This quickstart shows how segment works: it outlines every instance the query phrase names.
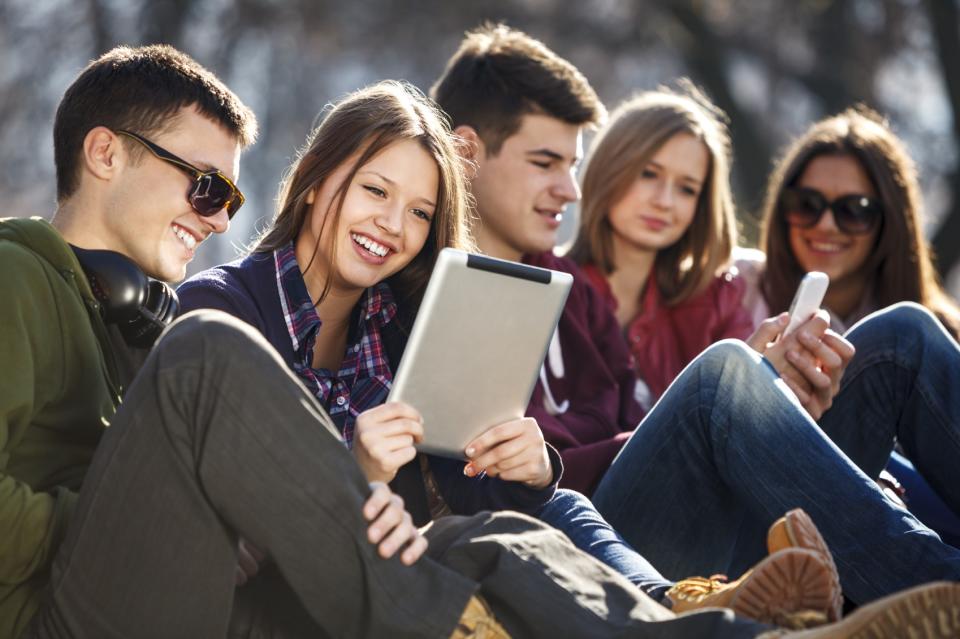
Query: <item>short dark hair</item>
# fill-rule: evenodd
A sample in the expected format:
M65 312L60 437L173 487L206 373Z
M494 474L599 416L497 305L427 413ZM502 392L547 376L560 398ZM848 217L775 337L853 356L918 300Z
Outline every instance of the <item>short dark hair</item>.
M453 129L464 124L473 127L491 153L497 153L504 140L519 129L522 116L532 113L543 113L574 125L597 125L606 117L605 108L586 78L568 61L560 57L539 41L522 32L501 24L486 24L467 33L458 50L448 63L442 75L431 89L431 96L446 113Z
M116 47L90 63L65 92L57 110L54 123L54 153L57 181L57 199L61 202L75 192L79 185L79 158L84 139L89 131L98 126L105 126L113 130L124 129L147 135L169 128L173 123L171 119L181 108L193 105L202 114L223 126L245 147L255 140L257 133L256 119L252 111L212 73L187 55L168 45L152 45L138 48L123 46ZM131 147L132 152L139 153L139 147Z

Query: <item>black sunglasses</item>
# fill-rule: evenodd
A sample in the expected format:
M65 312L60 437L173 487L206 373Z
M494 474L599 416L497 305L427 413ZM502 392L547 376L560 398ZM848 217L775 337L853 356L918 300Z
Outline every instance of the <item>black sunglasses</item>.
M821 192L811 188L789 187L783 190L779 203L781 213L790 225L805 228L810 228L816 225L828 208L832 211L836 226L845 233L857 235L869 233L876 227L883 217L883 212L879 200L863 195L849 195L840 197L830 202Z
M117 130L116 133L131 138L146 147L156 157L179 168L195 179L187 195L187 199L195 211L204 218L215 215L225 207L230 220L243 204L246 199L233 182L218 170L203 171L136 133L124 130Z

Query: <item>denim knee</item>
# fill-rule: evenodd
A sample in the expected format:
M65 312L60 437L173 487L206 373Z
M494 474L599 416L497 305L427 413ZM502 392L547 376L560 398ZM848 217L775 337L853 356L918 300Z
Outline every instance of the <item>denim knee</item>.
M900 302L876 312L861 320L847 332L846 337L858 348L879 349L898 346L909 351L918 353L932 344L941 342L945 344L949 343L949 335L934 314L928 308L913 302Z
M699 376L703 381L705 374L711 385L719 382L724 373L728 374L734 372L738 378L744 374L749 374L762 360L761 356L743 341L734 339L726 339L715 343L702 352L689 367L698 371Z
M559 488L555 493L552 499L543 506L539 513L540 518L546 521L554 521L556 517L569 517L585 510L595 511L595 508L589 498L578 492L569 489Z
M890 336L897 335L908 335L917 332L926 332L940 329L939 320L925 307L914 302L899 302L873 313L856 323L848 332L852 335L855 331L862 332L868 327L872 333L877 333Z

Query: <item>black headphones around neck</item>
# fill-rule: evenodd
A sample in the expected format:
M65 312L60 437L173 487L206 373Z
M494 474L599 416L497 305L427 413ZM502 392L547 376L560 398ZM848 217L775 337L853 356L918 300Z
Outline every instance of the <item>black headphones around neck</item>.
M163 282L147 277L134 261L117 252L106 250L87 250L70 245L84 271L96 299L100 305L99 312L107 324L115 324L128 345L139 348L150 348L164 329L178 316L180 309L179 301L173 288Z

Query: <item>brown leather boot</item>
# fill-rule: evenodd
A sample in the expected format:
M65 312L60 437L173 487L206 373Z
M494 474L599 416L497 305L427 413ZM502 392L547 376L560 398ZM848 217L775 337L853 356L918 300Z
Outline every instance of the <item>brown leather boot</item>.
M772 639L786 637L794 639L955 639L960 636L960 583L935 582L897 593L861 607L841 621L814 629L795 632L780 630L762 634L758 639Z
M828 620L837 621L842 616L843 600L837 570L831 553L826 543L810 517L801 509L794 509L776 521L769 529L767 541L768 552L772 554L788 548L801 548L817 552L830 567L831 572L836 580L835 587L836 596L828 612Z
M829 612L837 595L835 573L816 551L797 548L790 548L772 554L734 582L726 582L724 575L707 578L695 577L678 582L667 594L672 603L672 610L677 613L708 607L725 607L734 610L738 615L781 626L806 627L827 623Z
M510 639L510 635L496 620L493 613L482 598L478 595L474 595L468 602L457 626L452 634L450 639Z

